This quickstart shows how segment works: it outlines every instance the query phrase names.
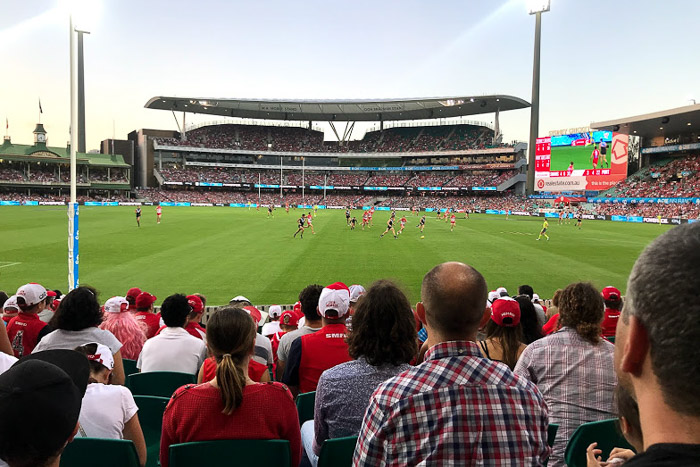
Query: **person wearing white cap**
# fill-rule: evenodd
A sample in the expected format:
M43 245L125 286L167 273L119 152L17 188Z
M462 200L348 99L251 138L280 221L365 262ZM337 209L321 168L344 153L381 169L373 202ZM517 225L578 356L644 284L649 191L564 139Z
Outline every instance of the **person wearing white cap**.
M4 302L2 310L2 318L6 327L11 319L18 315L19 311L19 308L17 304L17 299L16 295L12 295Z
M137 360L146 340L146 333L147 327L145 323L138 320L133 313L129 312L129 303L125 297L117 296L111 298L105 302L104 309L104 321L100 324L99 328L111 332L122 344L121 352L122 358L133 360Z
M340 281L323 288L318 303L318 312L322 318L323 326L318 332L305 335L293 342L289 352L289 356L282 381L289 386L293 394L315 391L322 372L341 363L351 360L346 339L346 331L345 318L349 312L350 298L350 292L347 286Z
M40 284L29 283L22 286L18 289L16 294L18 307L20 311L18 315L10 320L7 327L7 333L11 343L13 352L15 357L20 358L31 353L41 339L49 333L50 329L47 324L39 319L38 314L44 309L47 292Z
M277 333L281 332L280 324L279 319L282 313L282 308L278 305L271 305L268 310L268 314L270 321L264 324L261 332L262 336L269 338L273 335Z
M76 437L81 437L130 440L134 443L141 465L145 465L147 453L145 441L138 417L138 408L130 390L123 386L109 384L114 366L114 361L110 349L102 344L94 343L89 343L74 349L80 353L86 355L90 363L90 379L83 399L79 418L80 428Z

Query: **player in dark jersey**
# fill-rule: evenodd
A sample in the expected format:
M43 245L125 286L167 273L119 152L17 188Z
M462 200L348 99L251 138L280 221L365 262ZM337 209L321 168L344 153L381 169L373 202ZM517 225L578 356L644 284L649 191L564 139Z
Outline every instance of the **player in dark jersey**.
M273 217L273 206L271 203L268 207L268 212L267 216L268 218Z
M395 239L398 239L397 235L393 226L393 218L390 218L387 222L387 228L380 236L381 239L387 232L391 231Z
M299 233L301 234L300 237L303 238L304 227L305 221L305 216L303 213L302 215L298 220L298 229L293 236L294 238Z
M350 220L351 214L349 208L346 208L345 214L346 220L346 225L350 225Z
M135 211L137 226L140 227L141 209L140 205Z
M351 230L354 230L356 226L357 220L355 216L353 216L350 221Z
M426 216L424 215L423 215L420 220L418 225L416 227L420 228L420 232L423 232L426 220Z
M607 167L610 167L610 165L607 158L607 143L603 140L601 138L600 147L600 153L602 160L601 167L603 167L607 165Z
M576 215L576 222L575 226L580 230L582 225L582 214L580 210Z

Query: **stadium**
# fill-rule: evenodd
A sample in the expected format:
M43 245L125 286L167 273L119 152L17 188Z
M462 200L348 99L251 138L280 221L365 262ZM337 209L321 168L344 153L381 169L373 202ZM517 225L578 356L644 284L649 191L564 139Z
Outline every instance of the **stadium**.
M125 136L102 139L99 150L86 150L84 84L71 88L71 135L66 145L53 145L61 133L42 120L41 99L32 145L7 122L0 153L0 298L5 326L0 326L0 417L16 422L44 386L25 386L48 375L66 386L50 395L76 418L67 422L50 403L43 411L64 437L54 446L46 429L11 448L1 442L10 429L0 422L0 465L88 465L99 452L106 466L228 465L234 452L245 466L447 465L655 465L652 456L679 440L667 437L652 446L656 426L640 416L652 403L682 419L696 405L689 391L696 365L681 354L700 338L696 323L672 311L685 308L694 318L700 241L700 103L596 122L581 127L539 132L535 122L530 142L509 139L502 121L521 111L539 117L539 88L529 100L506 92L407 97L305 99L189 96L183 79L182 92L148 96L141 111L174 119L174 125L132 128ZM655 345L680 365L659 370ZM542 9L537 11L536 82L539 87L539 26ZM89 379L75 375L87 354ZM82 32L71 24L71 42L77 33L82 68ZM700 440L692 436L679 442L698 447ZM14 405L9 394L31 394ZM700 460L694 451L675 459Z

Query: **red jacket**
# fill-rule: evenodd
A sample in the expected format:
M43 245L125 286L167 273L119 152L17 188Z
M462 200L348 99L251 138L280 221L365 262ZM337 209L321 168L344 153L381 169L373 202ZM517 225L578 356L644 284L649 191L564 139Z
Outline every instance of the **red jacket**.
M620 314L620 310L606 308L604 314L604 319L602 323L602 336L607 338L608 337L614 337L616 333L616 329L618 321Z
M158 333L160 326L160 315L150 312L145 311L142 311L134 313L134 318L141 322L145 323L147 328L146 333L146 337L149 339L153 337Z
M346 328L345 323L339 324L328 324L315 333L305 335L300 338L301 346L301 359L299 367L299 387L300 393L315 391L322 372L337 365L351 360L348 351L348 346L345 341L346 335Z
M204 362L202 366L202 374L203 376L202 383L209 382L215 378L217 365L214 357L209 357ZM256 382L260 382L263 375L268 369L266 366L250 359L248 369L248 374L251 379Z

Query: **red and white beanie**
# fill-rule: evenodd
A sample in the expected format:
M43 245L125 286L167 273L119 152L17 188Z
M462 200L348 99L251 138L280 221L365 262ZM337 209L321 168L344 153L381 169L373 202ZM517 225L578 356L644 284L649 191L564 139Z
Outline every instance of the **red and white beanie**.
M321 316L328 318L327 311L330 310L337 310L337 318L342 317L348 313L350 300L350 292L348 286L341 282L337 282L324 288L321 293L319 300L319 312ZM336 318L334 315L332 318Z

